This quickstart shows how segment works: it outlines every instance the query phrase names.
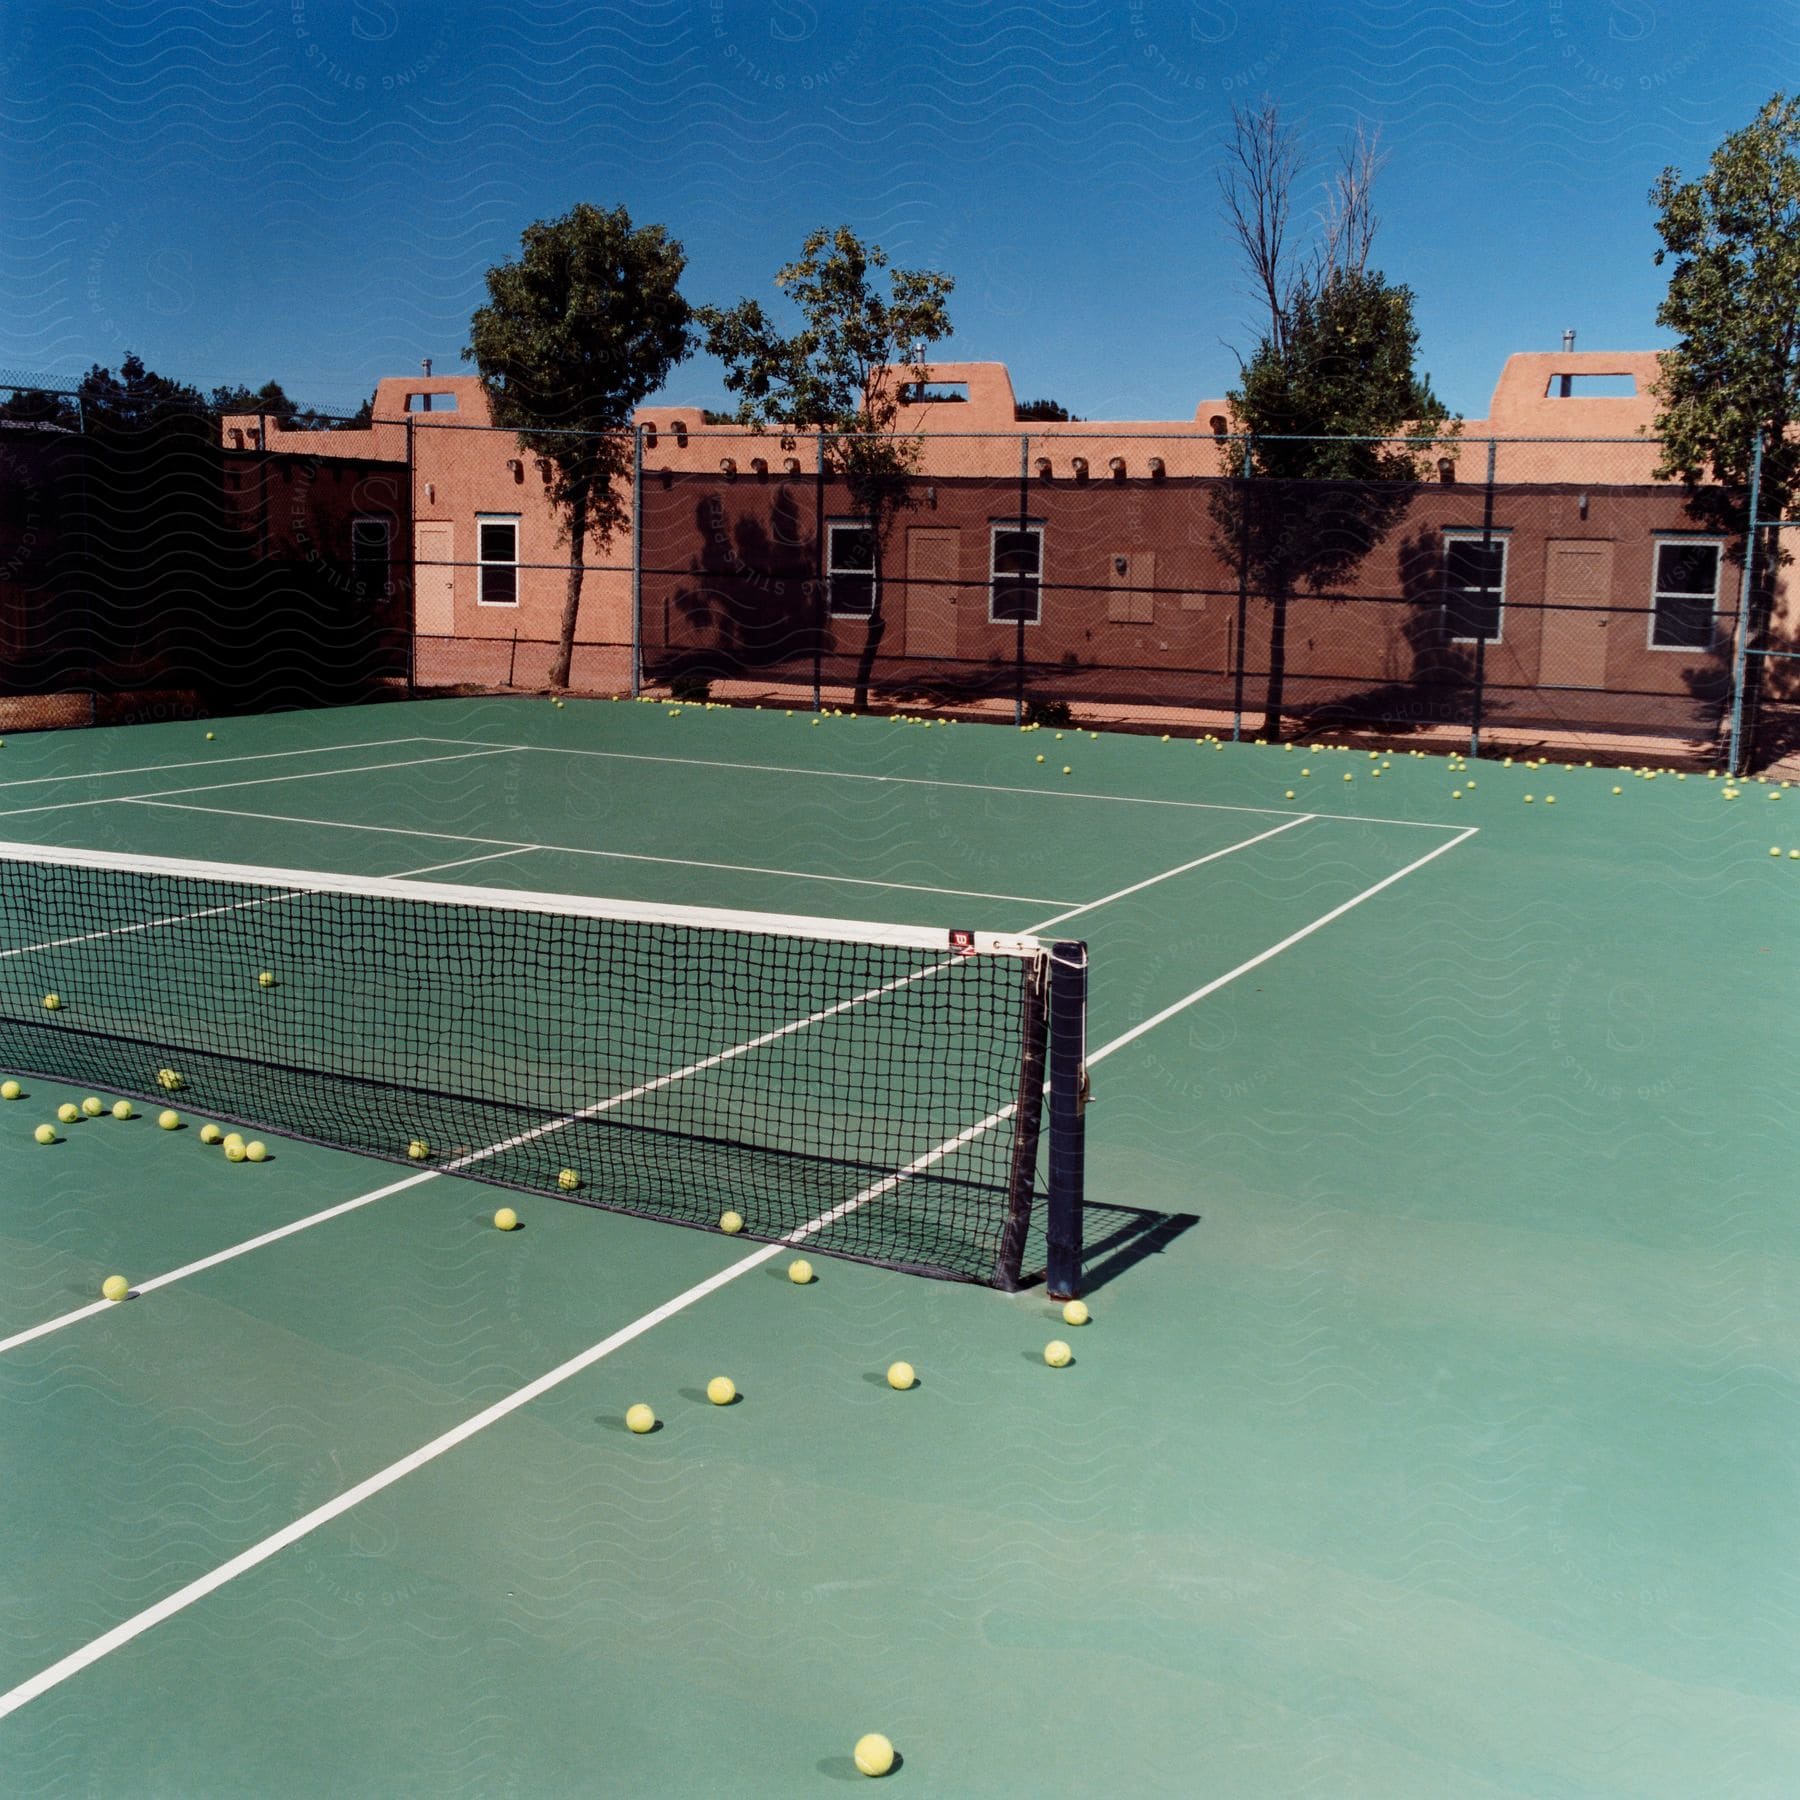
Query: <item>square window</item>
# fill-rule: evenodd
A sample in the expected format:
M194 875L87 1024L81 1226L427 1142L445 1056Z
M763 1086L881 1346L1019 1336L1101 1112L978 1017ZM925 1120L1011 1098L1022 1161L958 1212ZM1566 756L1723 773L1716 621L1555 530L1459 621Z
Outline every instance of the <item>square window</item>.
M518 521L516 516L480 516L478 520L478 603L486 605L516 605L518 601Z
M1707 650L1714 644L1722 546L1717 540L1663 539L1655 543L1652 607L1649 644L1652 649Z
M876 588L874 535L865 520L840 520L827 523L827 586L828 610L833 616L870 617L874 611Z
M1035 624L1041 621L1041 597L1044 521L1037 520L991 523L991 566L989 618L991 622Z
M1446 531L1444 535L1444 606L1449 637L1456 642L1501 641L1507 554L1507 539L1502 535L1469 531Z
M359 594L376 598L385 597L391 590L390 543L390 522L384 518L362 517L352 520L351 535L352 570Z

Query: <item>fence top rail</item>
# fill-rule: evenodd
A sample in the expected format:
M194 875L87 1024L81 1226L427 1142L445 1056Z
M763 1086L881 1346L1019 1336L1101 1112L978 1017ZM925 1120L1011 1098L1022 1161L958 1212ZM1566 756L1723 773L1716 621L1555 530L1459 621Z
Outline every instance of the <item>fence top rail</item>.
M1037 429L1023 422L1017 430L862 432L823 427L773 424L763 427L695 422L681 424L681 434L713 442L793 440L847 442L862 440L979 441L1017 444L1023 439L1209 443L1219 445L1269 443L1390 443L1414 446L1600 445L1660 448L1662 440L1645 436L1547 435L1525 436L1470 432L1370 435L1334 434L1217 433L1203 428L1135 425L1087 430ZM524 429L538 435L629 439L635 435L676 436L676 424L644 421L629 427L594 429L546 426L519 427L491 422L479 423L421 414L410 421L417 430L489 431L517 435Z

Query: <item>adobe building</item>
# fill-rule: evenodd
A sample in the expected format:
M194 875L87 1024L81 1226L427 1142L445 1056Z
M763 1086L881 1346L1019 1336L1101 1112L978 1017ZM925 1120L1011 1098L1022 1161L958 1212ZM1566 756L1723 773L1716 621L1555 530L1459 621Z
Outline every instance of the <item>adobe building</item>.
M1733 547L1695 522L1679 485L1655 479L1655 353L1570 351L1509 356L1484 419L1468 420L1430 458L1437 474L1323 595L1296 595L1286 608L1286 707L1422 721L1465 716L1473 670L1490 719L1597 729L1703 731L1716 721L1738 597ZM883 694L948 699L1012 693L1102 703L1258 707L1269 645L1267 603L1241 591L1219 504L1242 466L1223 400L1201 401L1191 419L1161 422L1023 420L1004 364L936 363L902 409L899 428L923 440L910 498L881 549L883 640L874 683ZM848 685L866 634L876 576L868 535L814 434L707 424L699 407L640 407L641 511L607 547L589 545L571 686L606 693L630 688L634 649L647 678ZM561 622L569 558L542 464L493 422L477 376L383 379L366 430L266 432L267 452L388 462L406 470L416 684L541 688ZM267 421L232 418L225 439L249 449Z

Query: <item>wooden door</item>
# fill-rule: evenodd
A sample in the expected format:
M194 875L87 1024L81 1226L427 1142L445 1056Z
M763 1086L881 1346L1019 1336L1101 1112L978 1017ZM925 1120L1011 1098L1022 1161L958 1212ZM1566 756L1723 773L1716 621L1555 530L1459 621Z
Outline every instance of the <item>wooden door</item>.
M1613 543L1599 540L1552 540L1546 547L1545 604L1550 609L1565 607L1578 610L1546 610L1543 614L1539 683L1547 687L1600 688L1605 685L1608 613L1604 610L1612 600Z
M421 637L445 637L454 636L454 528L450 522L416 522L415 527L415 633Z
M958 573L960 532L956 528L912 527L907 531L907 582L904 596L905 654L909 657L950 657L956 653L956 581Z

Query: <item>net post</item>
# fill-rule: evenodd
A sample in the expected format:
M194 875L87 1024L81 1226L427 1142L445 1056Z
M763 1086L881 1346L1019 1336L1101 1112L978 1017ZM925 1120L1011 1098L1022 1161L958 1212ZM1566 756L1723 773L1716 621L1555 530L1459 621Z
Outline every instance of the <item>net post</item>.
M1040 953L1027 966L1020 999L1021 1050L1012 1157L1009 1174L1007 1210L995 1266L993 1285L1006 1293L1021 1288L1023 1262L1034 1206L1044 1098L1049 978L1049 957Z
M1066 941L1051 946L1048 1051L1049 1079L1049 1171L1046 1216L1046 1287L1052 1299L1073 1299L1080 1291L1082 1267L1085 1154L1085 1109L1087 1101L1086 1032L1088 956L1086 943Z

